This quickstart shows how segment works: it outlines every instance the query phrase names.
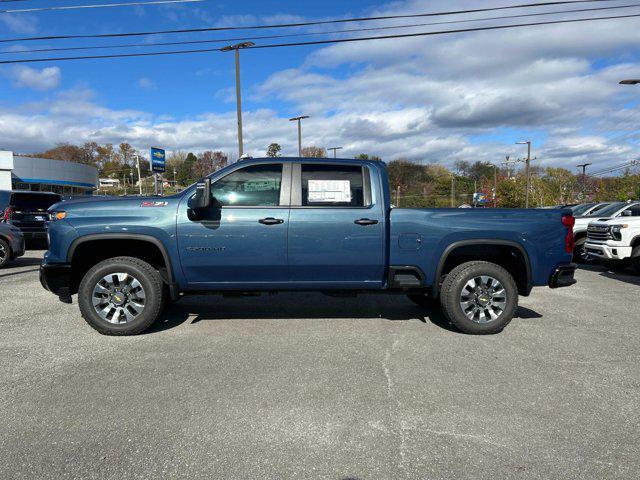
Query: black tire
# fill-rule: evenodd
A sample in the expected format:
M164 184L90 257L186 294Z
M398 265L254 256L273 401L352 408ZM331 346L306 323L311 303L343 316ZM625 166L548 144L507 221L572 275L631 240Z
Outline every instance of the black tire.
M638 246L633 249L631 259L632 257L631 263L632 269L635 274L640 275L640 246Z
M407 298L419 306L428 308L432 308L438 304L438 299L431 296L425 293L426 294L407 294Z
M10 260L11 258L11 251L9 245L4 239L0 239L0 269L6 266Z
M503 268L493 263L482 261L474 261L461 264L452 270L446 277L441 288L440 299L443 312L449 321L465 334L495 334L503 330L513 318L518 304L518 293L517 286L512 276ZM504 307L497 317L485 323L480 323L467 317L461 303L461 295L466 283L482 276L489 276L498 281L504 287ZM489 309L482 309L486 312Z
M135 257L115 257L103 261L91 268L85 275L80 284L78 294L78 300L81 313L86 322L93 328L101 334L122 336L142 333L156 321L160 314L164 305L163 283L159 272L146 262ZM119 272L131 275L140 283L145 293L145 301L143 310L131 321L124 323L111 323L100 316L94 307L92 301L95 287L102 278L110 274Z
M586 264L593 264L595 260L594 258L588 255L585 249L587 238L583 237L576 240L575 243L573 255L573 260L575 263Z

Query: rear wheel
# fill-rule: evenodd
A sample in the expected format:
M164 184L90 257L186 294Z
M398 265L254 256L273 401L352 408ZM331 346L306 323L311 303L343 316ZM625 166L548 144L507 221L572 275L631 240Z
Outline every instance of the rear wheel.
M5 240L1 239L0 240L0 268L3 268L9 261L11 256L10 252L10 248L8 244Z
M499 332L513 319L518 301L518 292L516 284L512 276L503 268L493 263L481 261L475 261L462 264L452 270L446 277L441 288L440 298L443 311L448 320L463 332L471 334L490 334Z
M163 283L159 273L149 264L137 258L129 257L115 257L101 262L90 269L81 281L78 293L78 301L83 318L97 331L106 335L133 335L143 332L157 319L163 307Z

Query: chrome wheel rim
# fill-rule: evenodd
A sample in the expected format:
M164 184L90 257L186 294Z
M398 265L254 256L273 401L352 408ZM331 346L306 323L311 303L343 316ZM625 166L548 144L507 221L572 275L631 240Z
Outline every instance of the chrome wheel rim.
M586 244L584 244L580 247L579 254L580 258L584 263L592 261L592 259L591 255L587 252L586 248Z
M117 324L129 323L135 320L144 310L146 302L146 295L144 289L139 281L130 274L118 272L109 274L105 276L97 282L93 290L92 301L96 313L104 320L110 323Z
M505 311L507 298L505 289L501 283L496 279L490 276L478 276L469 280L462 289L460 296L460 305L464 313L468 319L476 323L489 323L496 320Z
M0 263L2 263L6 258L8 253L7 253L6 249L3 244L0 243Z

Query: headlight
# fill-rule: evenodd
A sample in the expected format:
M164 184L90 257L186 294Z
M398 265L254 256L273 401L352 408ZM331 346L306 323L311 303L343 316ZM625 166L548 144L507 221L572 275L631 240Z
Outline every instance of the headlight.
M610 231L612 235L615 240L621 240L622 237L621 230L628 227L628 225L624 224L622 225L614 225L610 226Z
M66 218L67 214L65 211L58 211L56 212L51 212L49 215L49 220L52 221L61 220Z

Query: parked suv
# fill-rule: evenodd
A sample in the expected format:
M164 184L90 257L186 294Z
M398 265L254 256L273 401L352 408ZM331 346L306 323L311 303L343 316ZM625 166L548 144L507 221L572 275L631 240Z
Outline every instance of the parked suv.
M629 205L615 218L591 222L588 227L588 235L585 249L588 254L615 270L626 268L631 265L636 273L640 273L640 202Z
M0 224L0 269L6 266L8 262L23 255L25 250L24 237L20 230L16 227L12 225Z
M54 204L61 201L61 195L47 192L19 191L0 191L0 221L13 225L19 228L24 235L26 241L46 241L46 223L48 219L47 209Z

